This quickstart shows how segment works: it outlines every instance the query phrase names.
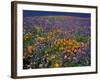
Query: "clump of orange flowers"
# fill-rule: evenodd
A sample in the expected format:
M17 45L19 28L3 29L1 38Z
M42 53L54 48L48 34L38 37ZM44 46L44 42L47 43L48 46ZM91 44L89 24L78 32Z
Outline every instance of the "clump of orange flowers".
M68 39L69 40L65 39L58 39L54 41L54 44L57 46L61 45L64 46L68 46L79 45L79 43L77 41Z
M61 46L61 49L66 52L67 51L68 53L75 52L73 53L77 52L78 48L79 50L80 48L80 42L74 41L76 40L64 39L58 39L54 41L54 45L57 46ZM82 45L81 47L84 47L84 43L81 43ZM62 46L63 46L63 47L62 48Z

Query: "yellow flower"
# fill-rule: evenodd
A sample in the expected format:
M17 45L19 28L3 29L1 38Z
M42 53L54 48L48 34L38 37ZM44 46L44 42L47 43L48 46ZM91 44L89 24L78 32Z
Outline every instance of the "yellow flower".
M45 40L45 38L43 37L37 37L37 41L41 43L43 43Z
M53 31L51 32L55 33L53 34L61 32L61 29L53 29Z
M59 42L58 40L57 45L60 45L60 41Z
M75 50L74 48L74 52L77 52L76 48Z
M65 49L62 47L59 48L60 52L61 51Z
M62 42L58 39L59 40L55 40L54 43L56 46L60 45L61 43Z
M29 36L24 37L27 39L28 37Z
M47 37L47 39L51 39L53 36L53 32L48 32Z
M55 46L57 44L57 40L55 40L54 42Z
M75 48L73 47L71 49L73 52Z
M72 51L69 49L66 51L70 53Z
M46 36L48 37L46 38L50 40L52 37L53 36Z
M27 33L25 33L24 36L24 40L26 40L31 37L32 34L29 32Z
M39 26L35 25L34 28L36 32L41 32L41 28Z
M57 63L55 63L54 67L59 67L59 64Z
M69 60L72 58L68 57L68 61Z

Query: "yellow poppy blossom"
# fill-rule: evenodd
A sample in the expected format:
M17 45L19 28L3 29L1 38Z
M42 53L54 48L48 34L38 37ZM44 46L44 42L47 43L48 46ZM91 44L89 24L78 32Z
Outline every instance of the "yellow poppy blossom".
M59 67L59 64L57 63L55 63L54 67Z

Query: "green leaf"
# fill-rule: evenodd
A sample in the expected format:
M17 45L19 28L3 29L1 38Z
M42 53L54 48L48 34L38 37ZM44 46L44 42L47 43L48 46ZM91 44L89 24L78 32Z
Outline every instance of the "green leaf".
M41 32L41 28L39 26L35 25L34 28L34 29L37 33L40 32Z

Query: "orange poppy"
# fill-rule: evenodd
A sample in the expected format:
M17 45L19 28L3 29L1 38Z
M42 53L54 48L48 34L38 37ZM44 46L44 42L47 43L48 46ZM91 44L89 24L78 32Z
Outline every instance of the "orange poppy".
M32 45L29 45L27 46L28 52L29 53L31 54L32 53L32 49L33 49Z

